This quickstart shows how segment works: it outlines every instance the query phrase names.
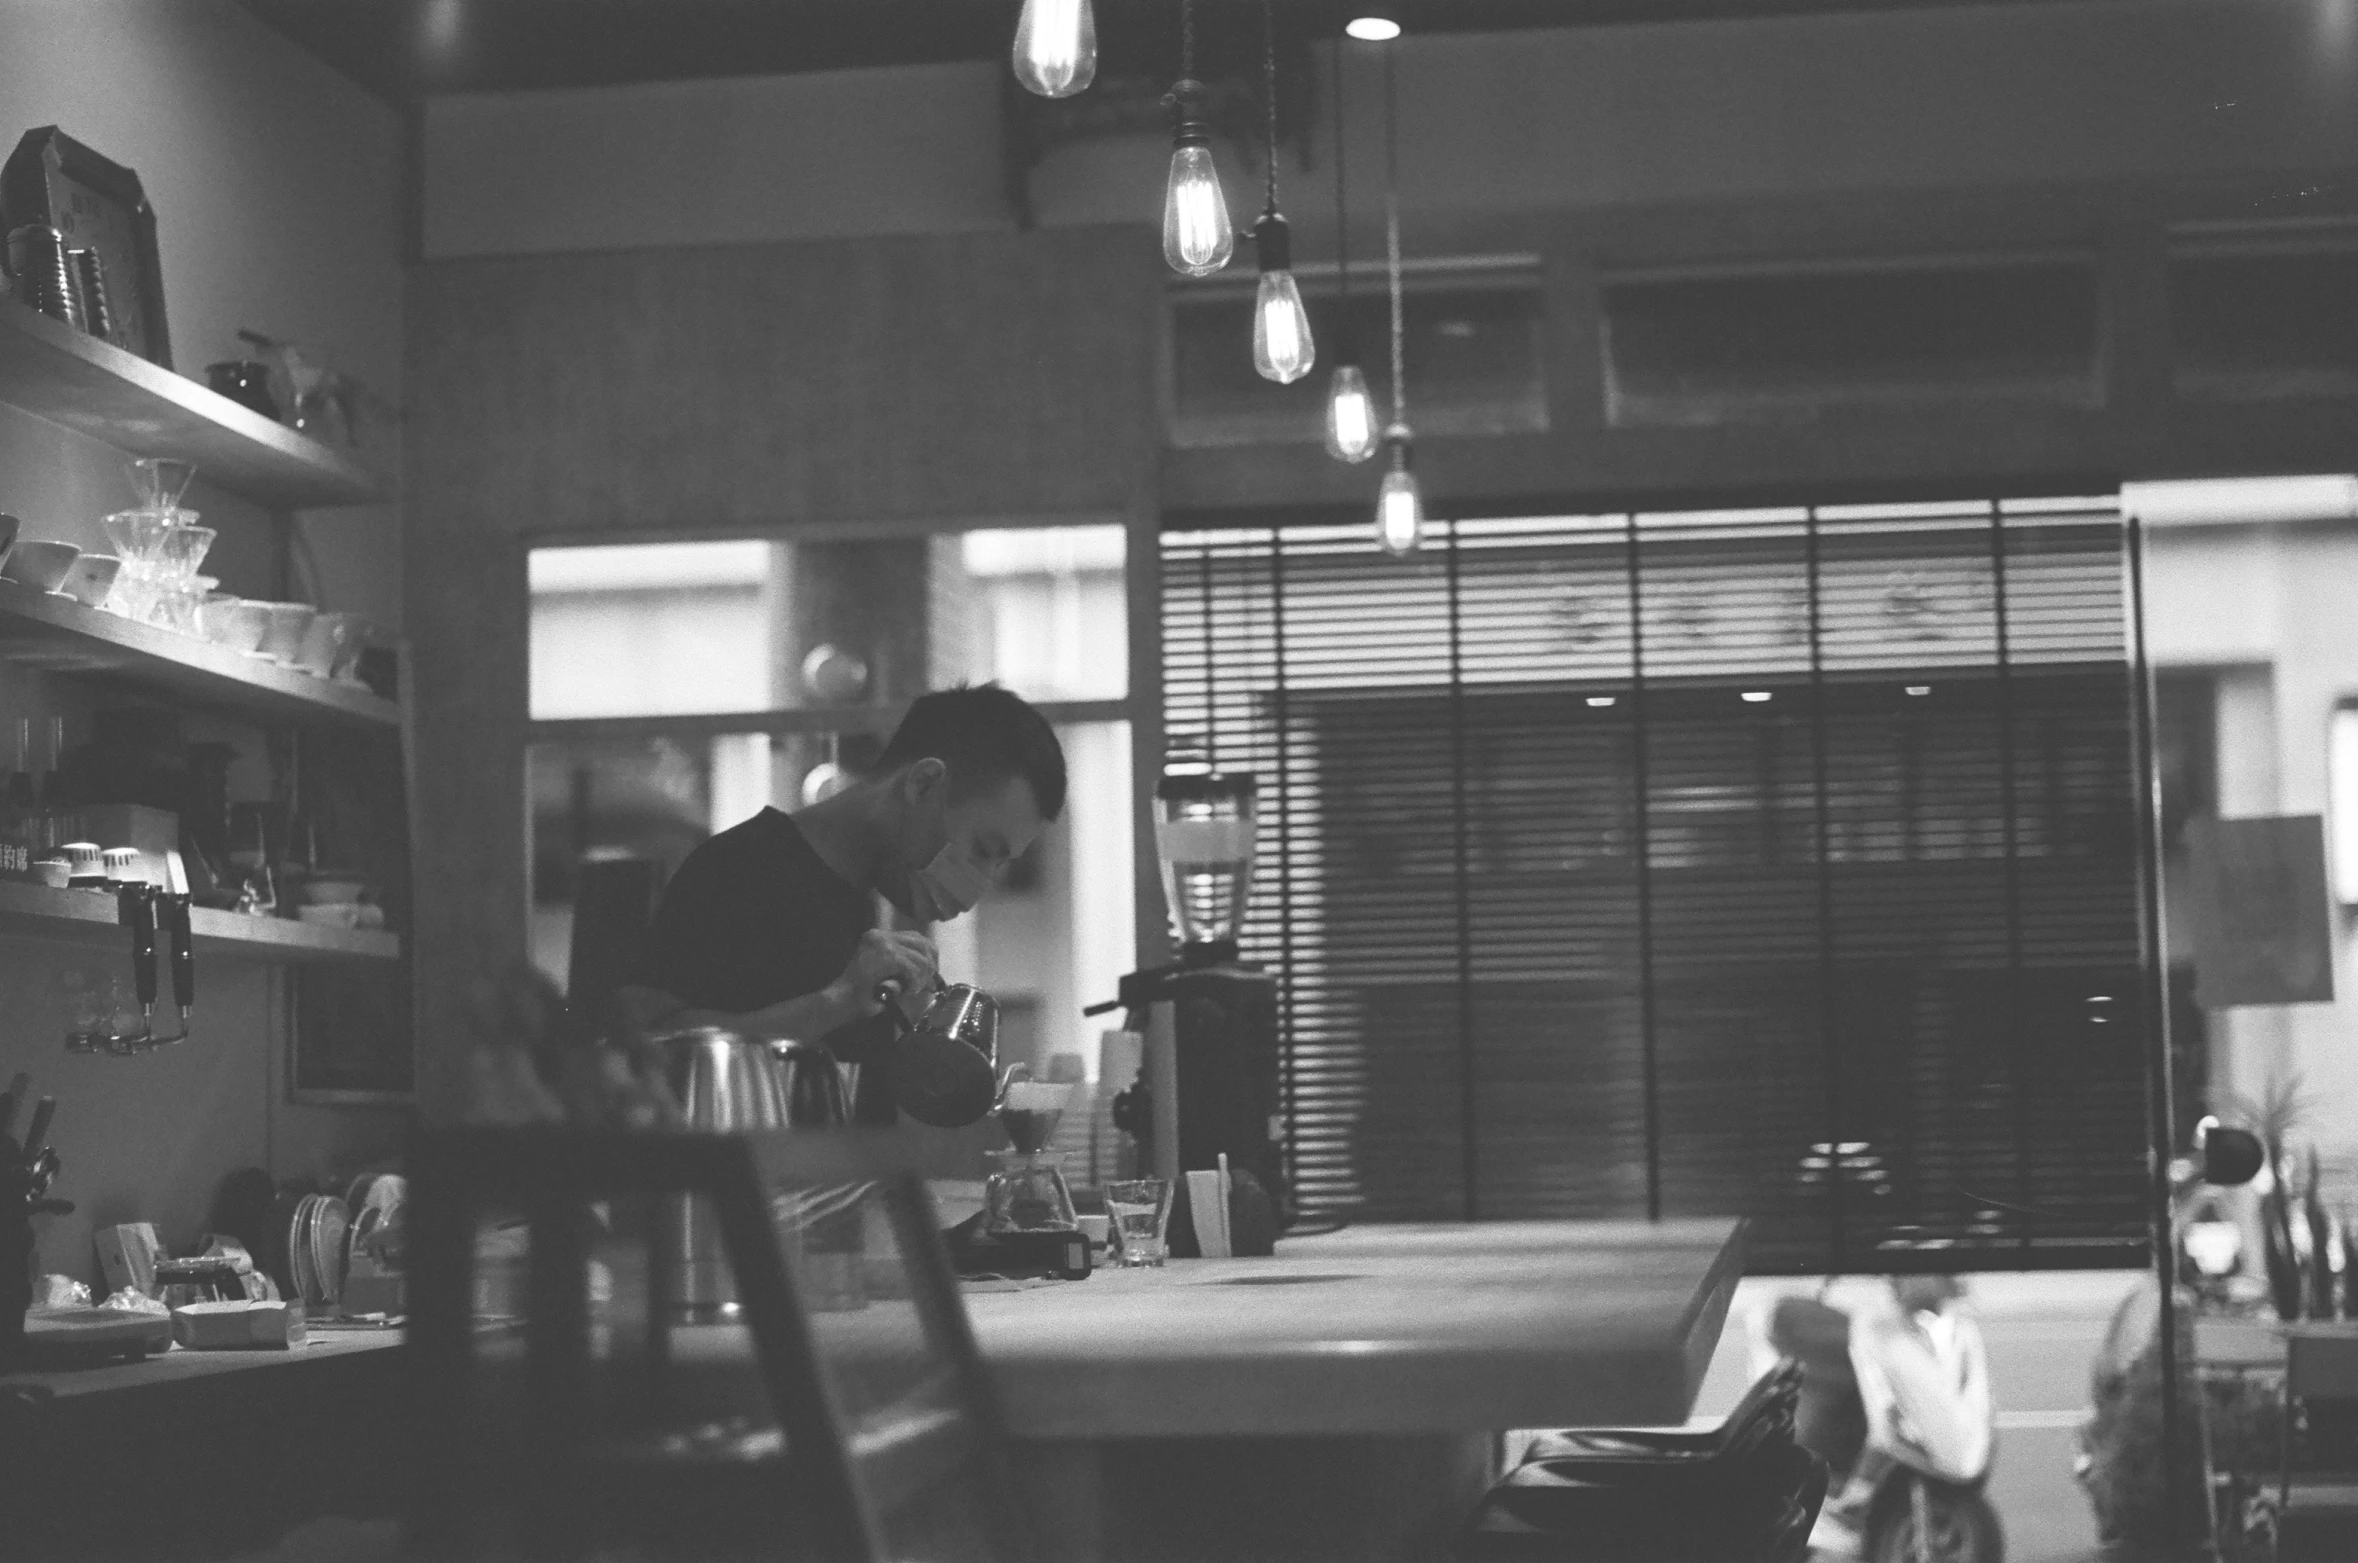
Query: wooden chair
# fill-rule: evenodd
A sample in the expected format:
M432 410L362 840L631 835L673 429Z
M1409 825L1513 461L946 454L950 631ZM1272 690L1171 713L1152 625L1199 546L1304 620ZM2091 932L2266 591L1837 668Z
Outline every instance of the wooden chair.
M421 1136L411 1155L412 1352L418 1436L408 1533L413 1550L433 1558L520 1550L547 1557L671 1553L864 1560L917 1555L1015 1561L1037 1552L1005 1464L1000 1423L923 1183L895 1137L847 1132L750 1135L633 1134L535 1128L438 1131ZM637 1439L594 1390L587 1203L683 1193L710 1200L734 1273L760 1396L776 1426ZM503 1206L524 1211L531 1238L519 1414L504 1433L484 1438L483 1368L471 1302L478 1213ZM658 1381L672 1369L668 1310L649 1307L645 1368ZM623 1497L663 1497L659 1522L619 1534L608 1528Z
M2358 1406L2358 1330L2329 1326L2294 1326L2287 1332L2282 1455L2277 1518L2277 1555L2284 1559L2308 1558L2345 1560L2358 1555L2358 1469L2319 1474L2295 1473L2292 1467L2293 1434L2302 1408L2337 1403Z

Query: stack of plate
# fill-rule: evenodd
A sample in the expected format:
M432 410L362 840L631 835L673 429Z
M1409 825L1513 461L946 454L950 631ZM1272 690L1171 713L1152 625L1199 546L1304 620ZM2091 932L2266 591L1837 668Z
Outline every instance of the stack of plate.
M346 1242L340 1297L354 1312L399 1311L400 1269L398 1250L390 1257L381 1252L382 1243L371 1241L389 1229L398 1229L406 1199L406 1181L397 1174L374 1174L356 1178L344 1197L353 1214Z
M288 1236L289 1270L296 1294L307 1307L331 1311L337 1303L348 1258L347 1241L352 1225L350 1209L341 1197L315 1194L299 1199L292 1214Z

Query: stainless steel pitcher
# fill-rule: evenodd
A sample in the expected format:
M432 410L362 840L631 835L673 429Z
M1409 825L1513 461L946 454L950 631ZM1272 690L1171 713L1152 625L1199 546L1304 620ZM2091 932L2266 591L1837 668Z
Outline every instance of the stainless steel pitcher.
M780 1040L767 1045L786 1125L797 1128L829 1128L847 1126L850 1121L850 1082L833 1054L823 1047Z
M788 1108L774 1061L765 1045L722 1027L699 1027L660 1037L672 1088L681 1103L690 1129L703 1132L732 1133L781 1128L788 1123ZM681 1315L703 1319L735 1312L736 1295L717 1219L706 1200L698 1196L680 1196L672 1205L671 1231L664 1240L676 1244L676 1291L670 1302Z

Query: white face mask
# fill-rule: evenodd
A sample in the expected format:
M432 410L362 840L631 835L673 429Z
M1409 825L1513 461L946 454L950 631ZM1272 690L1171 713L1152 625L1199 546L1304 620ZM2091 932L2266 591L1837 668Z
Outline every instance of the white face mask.
M912 909L923 921L930 923L952 920L974 906L988 890L992 880L955 842L949 842L926 865L916 870L912 877L913 900L917 903Z

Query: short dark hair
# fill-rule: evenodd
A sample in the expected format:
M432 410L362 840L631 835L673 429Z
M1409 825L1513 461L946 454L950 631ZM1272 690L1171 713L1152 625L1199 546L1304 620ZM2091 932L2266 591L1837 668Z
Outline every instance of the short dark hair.
M925 758L938 758L947 766L955 795L965 795L1019 777L1028 783L1044 821L1060 816L1067 792L1067 771L1060 740L1041 713L1017 694L995 683L933 691L914 701L876 762L874 772L885 775Z

